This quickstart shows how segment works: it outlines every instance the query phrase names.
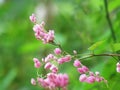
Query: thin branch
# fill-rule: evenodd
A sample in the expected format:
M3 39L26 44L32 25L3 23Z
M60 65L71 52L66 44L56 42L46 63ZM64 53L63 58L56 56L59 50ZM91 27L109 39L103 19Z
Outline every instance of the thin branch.
M114 42L116 42L116 37L112 23L110 19L110 17L108 9L108 4L107 0L104 0L105 9L106 13L106 18L108 22L111 32L112 37Z
M81 60L93 57L98 56L112 56L110 57L116 56L120 56L120 54L91 54L87 55L83 57L79 58ZM118 62L116 59L115 60Z

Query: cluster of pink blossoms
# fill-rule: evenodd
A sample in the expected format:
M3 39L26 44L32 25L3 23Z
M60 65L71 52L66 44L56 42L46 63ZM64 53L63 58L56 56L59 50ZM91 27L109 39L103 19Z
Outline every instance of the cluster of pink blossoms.
M62 74L57 72L59 72L59 65L60 65L66 62L70 62L73 58L72 56L68 54L63 52L60 48L55 48L54 50L54 54L49 54L44 58L42 58L41 62L39 59L35 58L33 58L34 66L35 68L39 68L43 66L46 71L48 71L48 73L44 76L40 75L39 76L37 71L37 75L38 75L36 79L32 78L31 80L31 84L34 85L38 85L46 89L55 90L58 88L62 88L62 90L67 90L67 86L69 82L69 78L67 74ZM80 82L84 82L91 83L104 81L106 83L107 81L101 76L100 76L99 72L96 72L94 73L89 70L89 68L84 65L77 59L76 59L73 64L77 69L77 70L80 74L79 80ZM43 41L43 43L54 43L54 32L53 30L49 30L48 33L44 28L45 23L43 21L41 24L37 24L36 18L34 14L32 14L29 18L35 25L33 26L33 30L35 33L35 37L39 40ZM120 72L120 65L118 62L117 65L117 72ZM77 53L75 50L73 51L74 55L77 55Z
M104 78L100 76L99 72L95 72L95 74L88 69L85 65L81 64L82 63L78 60L75 60L73 65L76 67L77 67L77 71L81 74L79 78L79 81L84 82L91 83L104 81L106 83L107 82Z
M58 88L62 88L64 90L68 89L65 87L68 85L68 81L69 79L67 74L60 74L52 73L48 73L46 78L44 79L39 77L37 78L37 82L36 84L36 80L33 78L31 79L31 83L34 85L36 85L38 82L38 86L39 85L47 89L47 88L51 90L56 90Z
M33 26L33 31L35 32L35 36L38 40L42 40L44 44L45 43L49 43L54 41L54 30L50 30L47 32L44 28L45 23L43 22L40 23L42 24L37 24L36 21L37 23L35 15L33 14L29 17L31 21L32 22L36 25Z
M39 67L43 66L45 70L49 71L49 72L45 77L47 78L40 77L38 76L36 80L33 78L31 80L32 85L36 85L38 82L38 85L42 86L43 88L47 88L51 90L56 90L56 88L63 88L61 89L66 90L67 88L68 82L69 84L69 79L67 74L62 74L60 73L59 75L58 71L58 67L60 63L59 64L59 59L63 59L65 63L66 62L70 61L71 58L70 55L66 55L65 57L61 57L61 55L60 55L62 52L60 48L55 48L54 53L56 54L50 54L48 55L40 61L36 58L33 58L34 63L34 67L37 68L41 68Z

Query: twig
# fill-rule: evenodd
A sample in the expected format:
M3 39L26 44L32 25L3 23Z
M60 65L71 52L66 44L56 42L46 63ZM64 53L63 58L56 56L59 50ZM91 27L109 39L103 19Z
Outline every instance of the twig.
M79 58L81 60L93 57L98 56L112 56L110 57L116 56L120 56L120 54L91 54L87 55L83 57ZM116 58L115 60L118 62Z
M112 37L114 42L116 42L116 37L114 31L114 29L112 23L110 19L110 17L108 9L108 4L107 0L104 0L105 9L106 13L106 18L108 22L111 32Z

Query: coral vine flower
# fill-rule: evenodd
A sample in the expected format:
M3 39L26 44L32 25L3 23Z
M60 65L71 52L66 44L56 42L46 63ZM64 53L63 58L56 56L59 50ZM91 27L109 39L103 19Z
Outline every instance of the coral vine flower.
M51 90L56 89L54 88L58 87L64 88L68 85L69 79L67 74L58 74L52 73L48 73L46 78L45 79L41 78L37 78L38 84L45 88L49 88Z
M49 68L53 65L49 62L45 64L44 68L47 69L51 69Z
M51 30L47 31L49 32L45 31L44 27L45 23L43 22L40 23L42 24L37 24L36 22L36 18L34 14L33 14L29 17L31 21L31 22L36 23L33 27L33 31L35 32L35 36L38 40L42 40L44 44L53 42L54 40L54 30Z
M87 78L86 74L81 74L79 78L80 81L83 82L87 79Z
M32 14L29 18L31 22L36 23L36 19L35 14Z
M62 63L69 62L71 60L71 56L69 55L67 55L63 57L58 59L59 60L57 60L59 64L64 64Z
M31 82L32 85L36 85L36 82L34 78L33 79L32 77Z
M95 81L95 76L90 76L86 78L88 79L84 80L88 83L94 83Z
M33 58L34 64L35 67L38 68L42 65L41 64L40 62L37 58Z
M79 60L75 60L73 64L75 67L80 67L81 66L81 62Z
M117 72L120 73L120 63L119 62L115 65L117 66L116 69Z
M61 52L62 52L60 48L55 48L54 53L57 54L61 54Z

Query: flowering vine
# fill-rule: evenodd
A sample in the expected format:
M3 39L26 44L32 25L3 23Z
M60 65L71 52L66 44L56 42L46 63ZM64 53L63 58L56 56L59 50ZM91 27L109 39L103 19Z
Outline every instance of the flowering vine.
M32 23L33 22L34 24L33 29L36 39L40 40L41 41L45 44L51 44L56 46L58 47L53 50L53 53L48 54L44 59L43 57L40 61L38 58L33 58L34 66L34 67L40 69L38 68L45 67L43 68L49 72L44 76L40 75L37 71L37 77L36 79L34 78L31 79L31 84L34 85L38 85L46 89L53 90L59 90L57 89L67 90L67 86L69 83L69 75L65 73L60 73L59 70L59 66L63 64L64 63L71 62L69 61L74 60L73 66L77 68L76 69L80 75L79 77L79 81L81 82L85 82L91 84L97 82L102 82L107 83L107 81L104 77L100 75L100 72L96 71L97 72L92 72L89 68L82 63L81 64L81 60L92 57L99 56L110 56L114 58L114 56L120 56L120 54L96 54L92 53L80 58L79 54L74 50L72 55L62 49L61 45L55 42L55 37L54 30L50 30L46 31L44 27L45 26L45 22L41 22L39 25L36 20L35 14L33 14L29 17ZM116 69L117 72L120 72L120 64L118 60L116 59L114 60L117 60Z

